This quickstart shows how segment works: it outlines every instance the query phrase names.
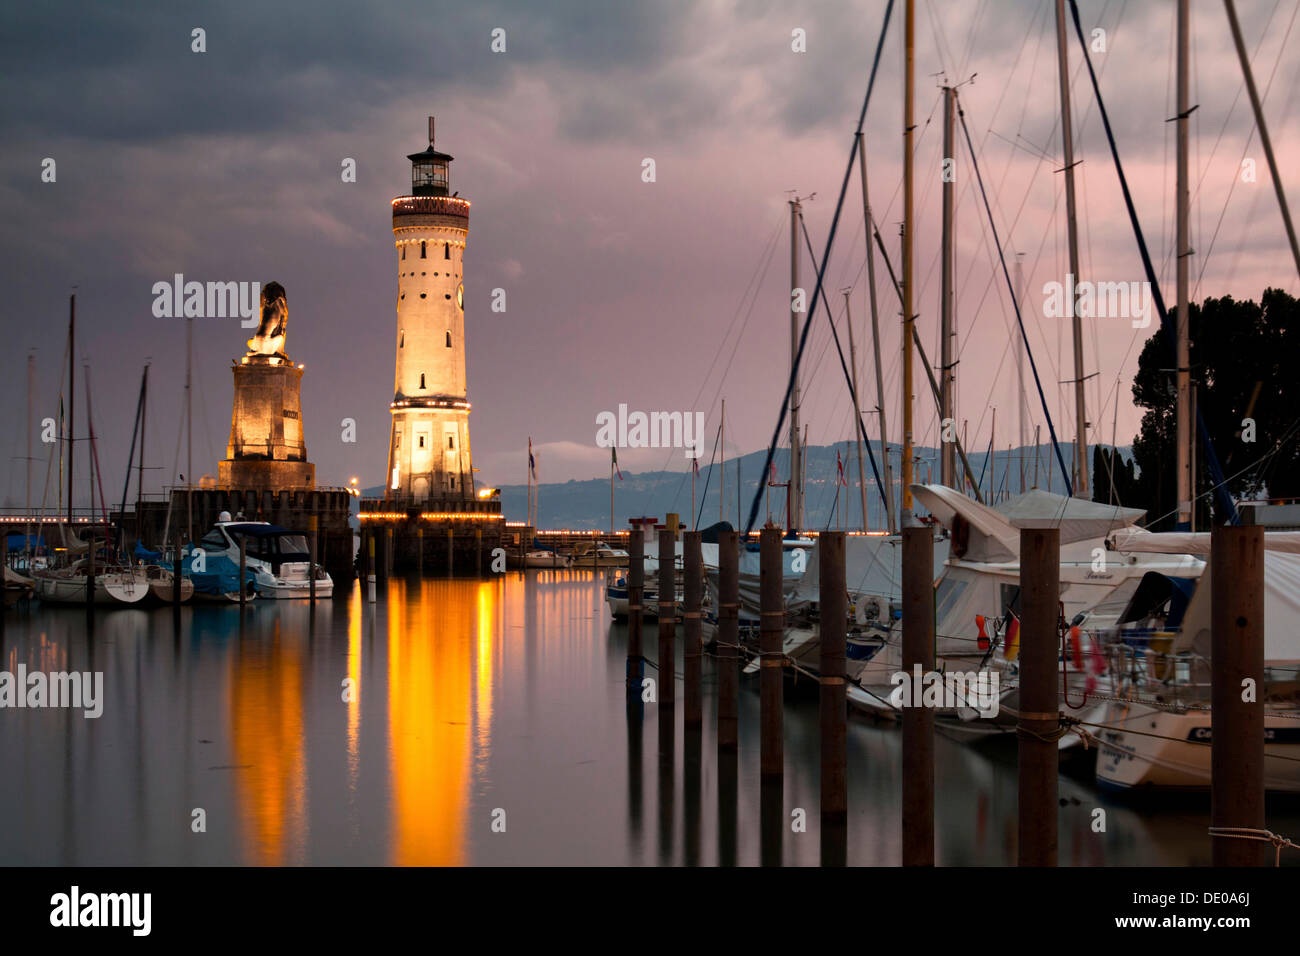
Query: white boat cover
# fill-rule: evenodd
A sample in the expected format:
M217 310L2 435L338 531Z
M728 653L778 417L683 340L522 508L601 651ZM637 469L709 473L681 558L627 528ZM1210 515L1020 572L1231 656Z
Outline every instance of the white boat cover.
M849 594L882 596L895 602L901 601L901 566L902 546L901 537L880 535L848 535L845 539L846 584ZM820 545L814 547L809 557L805 573L799 580L789 601L790 607L819 600L819 559ZM941 575L949 554L949 541L945 538L934 542L934 569L936 580Z
M1300 555L1281 551L1265 550L1265 659L1271 665L1300 664ZM1211 624L1211 569L1208 561L1191 599L1181 626L1177 650L1191 649L1208 660L1211 650L1210 632Z
M1211 546L1211 534L1207 532L1182 532L1154 533L1138 528L1128 528L1113 533L1107 539L1107 544L1115 551L1209 555ZM1266 551L1300 554L1300 532L1288 531L1271 531L1264 534Z

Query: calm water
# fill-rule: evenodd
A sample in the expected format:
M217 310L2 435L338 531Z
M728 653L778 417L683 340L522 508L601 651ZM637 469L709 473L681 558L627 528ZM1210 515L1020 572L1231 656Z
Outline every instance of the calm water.
M184 609L178 631L170 609L101 611L89 639L82 609L7 611L2 649L3 669L103 671L106 704L99 720L66 710L0 710L0 856L2 864L557 864L757 863L764 858L800 865L819 863L816 698L799 692L787 702L785 793L760 813L757 683L741 683L741 751L733 768L717 763L713 734L713 660L705 658L705 727L698 745L684 735L679 710L672 744L661 748L658 707L628 707L624 688L626 629L611 622L592 572L544 571L492 580L392 581L369 606L358 587L311 612L305 601ZM1086 782L1061 777L1060 843L1061 864L1209 864L1207 800L1135 809L1097 797ZM940 738L937 743L937 851L940 864L1004 865L1015 861L1016 786L1013 750L980 751ZM900 732L850 719L849 863L896 865L899 861ZM1289 836L1300 830L1300 812L1283 807L1268 823ZM1107 832L1091 831L1091 809L1107 808ZM791 832L794 809L807 810L807 833ZM206 833L190 829L195 807L206 812Z

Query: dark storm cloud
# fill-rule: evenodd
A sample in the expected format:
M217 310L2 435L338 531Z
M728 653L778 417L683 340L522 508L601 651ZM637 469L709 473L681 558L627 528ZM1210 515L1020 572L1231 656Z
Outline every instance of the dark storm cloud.
M462 86L478 90L505 88L515 73L550 61L581 73L632 67L659 59L688 21L692 4L514 3L495 0L467 3L417 2L330 5L318 3L92 5L58 0L46 3L7 6L0 16L0 124L10 135L57 129L100 141L127 142L214 132L295 132L352 125L360 113L417 87ZM503 61L488 50L492 29L505 29L508 55ZM191 51L191 29L206 30L206 54Z

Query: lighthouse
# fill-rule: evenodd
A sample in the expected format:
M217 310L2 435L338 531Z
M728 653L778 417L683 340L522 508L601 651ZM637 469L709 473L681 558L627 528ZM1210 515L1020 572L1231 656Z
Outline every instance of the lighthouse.
M475 499L468 421L471 407L467 397L463 267L469 220L469 201L451 193L449 171L453 157L435 149L433 116L429 118L428 149L411 155L411 193L392 199L392 223L398 279L395 379L385 497L445 505L435 511L460 511L459 503Z

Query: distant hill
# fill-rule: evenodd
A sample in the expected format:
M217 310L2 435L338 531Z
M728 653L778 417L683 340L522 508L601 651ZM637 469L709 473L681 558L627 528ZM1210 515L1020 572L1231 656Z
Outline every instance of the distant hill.
M839 488L839 519L846 529L861 525L855 445L842 444L806 448L805 525L809 528L836 528L836 451L840 453L848 486ZM629 516L660 516L676 511L686 520L691 508L691 473L663 471L625 473L622 481L615 478L614 526L626 527ZM540 528L601 529L610 527L610 482L605 478L540 485ZM1033 486L1036 450L1039 487L1052 489L1065 490L1050 444L1018 450L997 452L992 463L986 454L967 452L972 470L986 493L995 477L998 498L1020 492L1020 469L1023 461L1027 488ZM726 490L722 516L734 525L743 525L761 477L766 451L744 455L739 461L744 493L738 517L736 459L726 462ZM696 483L696 509L703 527L719 520L719 470L702 461ZM508 520L525 520L527 513L527 485L502 486L502 505ZM868 459L864 455L870 525L874 530L884 526L884 509ZM938 481L939 457L935 448L919 447L916 481ZM759 507L757 524L766 520L769 491L773 520L784 522L785 488L766 489ZM785 482L789 460L789 449L778 449L774 461L777 481ZM900 447L890 443L897 502ZM879 468L881 461L879 442L871 443ZM1130 448L1119 449L1125 458L1132 457ZM1068 465L1070 449L1062 447Z

